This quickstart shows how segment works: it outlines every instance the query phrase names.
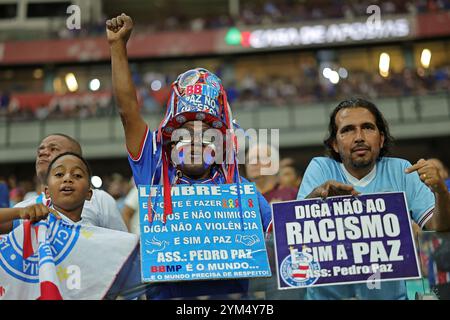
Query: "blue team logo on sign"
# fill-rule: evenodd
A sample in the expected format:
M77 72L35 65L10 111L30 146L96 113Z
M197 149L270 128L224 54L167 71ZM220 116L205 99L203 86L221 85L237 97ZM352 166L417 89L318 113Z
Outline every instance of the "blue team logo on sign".
M67 255L71 252L78 239L79 235L80 226L68 224L61 220L57 220L54 216L50 215L48 221L35 224L34 226L47 225L48 231L47 238L49 245L42 246L31 256L23 260L23 228L15 228L12 232L5 236L0 238L0 266L13 277L19 280L31 283L35 283L39 282L39 255L47 257L51 251L56 266L63 261Z
M312 255L306 252L300 252L296 249L291 248L291 255L288 255L282 262L280 268L281 277L284 282L290 286L294 287L298 287L309 286L315 283L319 278L318 274L320 273L320 264L314 260Z

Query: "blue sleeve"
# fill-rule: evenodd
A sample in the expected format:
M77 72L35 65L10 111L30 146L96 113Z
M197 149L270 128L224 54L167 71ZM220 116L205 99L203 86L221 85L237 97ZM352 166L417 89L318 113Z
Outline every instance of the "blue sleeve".
M271 207L267 201L259 191L257 192L258 196L258 200L261 214L262 222L264 231L267 231L270 224L272 220L272 212Z
M0 183L0 208L9 208L10 206L9 196L9 192L8 188L5 183Z
M319 158L313 158L307 168L303 177L299 191L297 196L297 200L301 200L306 198L315 188L321 185L331 178L326 176L320 162Z
M434 195L430 189L421 181L417 172L412 172L414 173L406 174L405 187L405 191L409 210L410 210L412 218L422 229L426 222L431 218L435 204L435 199ZM403 170L412 165L408 162L406 160Z
M141 144L140 150L137 156L133 158L128 152L128 160L132 171L136 186L143 185L147 185L151 184L152 177L155 172L158 158L161 152L160 148L157 148L157 152L153 155L153 142L155 138L155 134L147 129L145 135Z

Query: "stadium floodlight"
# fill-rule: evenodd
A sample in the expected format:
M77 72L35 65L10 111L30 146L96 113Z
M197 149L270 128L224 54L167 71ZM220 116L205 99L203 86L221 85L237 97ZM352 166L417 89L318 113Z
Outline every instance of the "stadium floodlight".
M100 86L100 84L101 84L99 79L95 78L96 79L92 79L89 84L89 87L91 91L95 91L99 90Z
M38 68L34 70L33 73L33 77L36 79L42 79L42 78L44 74L43 70L40 68Z
M160 80L155 80L151 82L151 89L154 91L158 91L162 88L162 84Z
M323 69L322 73L324 77L324 78L329 79L331 75L332 71L329 67L327 67Z
M346 79L348 76L348 72L345 68L341 67L340 69L339 67L338 73L341 78Z
M74 74L72 73L67 73L65 77L65 82L67 87L70 92L74 92L78 90L78 85L77 80Z
M97 189L101 187L103 183L102 179L98 176L93 176L91 179L91 183L93 187Z
M389 54L388 54L384 52L380 54L379 63L379 72L382 77L387 77L389 76L390 58Z
M330 73L329 79L332 84L337 84L339 82L340 78L338 72L337 72L333 70Z
M432 55L430 50L426 48L422 50L420 61L421 61L421 65L426 69L430 66L431 57Z

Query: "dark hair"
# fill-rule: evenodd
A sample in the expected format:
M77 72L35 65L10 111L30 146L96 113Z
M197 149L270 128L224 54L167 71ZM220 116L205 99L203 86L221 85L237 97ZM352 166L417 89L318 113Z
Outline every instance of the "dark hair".
M86 160L80 155L76 153L71 152L67 152L59 155L52 160L48 167L45 180L47 183L50 173L51 169L56 161L61 158L65 156L73 156L79 159L83 162L86 167L88 175L89 185L92 176L92 172L90 167Z
M54 133L47 135L44 139L51 136L58 136L62 137L66 139L73 145L72 152L82 156L82 150L81 146L79 142L73 138L65 134L61 133Z
M327 155L337 161L341 162L341 158L339 153L335 152L332 145L336 138L337 130L336 121L336 116L339 111L343 109L352 108L364 108L368 110L374 116L376 121L376 125L380 133L384 135L384 142L383 146L380 151L379 158L380 158L388 154L390 146L392 145L394 139L390 134L388 124L382 114L376 106L372 102L359 98L350 98L352 99L345 100L339 103L337 107L333 111L330 116L328 128L328 137L324 141L326 149Z

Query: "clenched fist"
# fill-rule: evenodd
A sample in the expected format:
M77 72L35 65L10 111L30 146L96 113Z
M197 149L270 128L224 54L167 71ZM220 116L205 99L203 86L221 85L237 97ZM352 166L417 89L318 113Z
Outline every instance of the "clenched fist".
M130 16L128 16L123 13L115 18L106 21L106 30L108 42L111 44L119 42L126 44L131 34L133 27L133 22Z

